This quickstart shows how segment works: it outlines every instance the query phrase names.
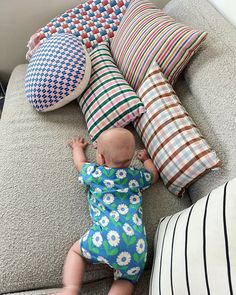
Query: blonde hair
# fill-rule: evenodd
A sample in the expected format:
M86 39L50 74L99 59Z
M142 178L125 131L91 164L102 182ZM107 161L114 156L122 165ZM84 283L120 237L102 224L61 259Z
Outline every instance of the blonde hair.
M118 167L125 167L129 166L135 152L135 139L132 133L128 130L124 128L113 128L105 131L98 137L97 143L98 153L104 156L106 162L111 163Z

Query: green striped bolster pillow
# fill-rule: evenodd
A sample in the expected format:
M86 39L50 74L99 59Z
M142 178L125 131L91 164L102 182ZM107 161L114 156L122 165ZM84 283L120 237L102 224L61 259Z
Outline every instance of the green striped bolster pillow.
M220 295L231 295L235 294L236 288L236 232L235 228L236 218L236 177L227 183L217 188L190 207L180 212L162 219L159 224L156 234L154 247L155 251L151 279L150 284L149 295L167 295L171 294L178 295L201 295L205 294Z
M206 37L208 33L195 30L183 24L177 22L171 17L167 15L148 0L132 0L130 3L117 31L111 41L111 50L113 57L122 73L134 90L137 90L149 67L153 60L156 60L165 76L172 85L182 70L199 47L201 43Z
M133 121L143 113L146 112L142 102L124 78L117 67L111 55L108 41L105 41L97 46L90 54L92 70L90 81L88 87L78 100L81 109L84 114L90 136L94 143L100 134L107 129L114 127L123 127Z

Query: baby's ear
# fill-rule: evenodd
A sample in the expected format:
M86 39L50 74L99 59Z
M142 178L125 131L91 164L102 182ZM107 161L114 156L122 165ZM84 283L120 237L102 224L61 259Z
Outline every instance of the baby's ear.
M104 165L105 163L105 157L101 154L99 152L98 156L101 162L101 165Z

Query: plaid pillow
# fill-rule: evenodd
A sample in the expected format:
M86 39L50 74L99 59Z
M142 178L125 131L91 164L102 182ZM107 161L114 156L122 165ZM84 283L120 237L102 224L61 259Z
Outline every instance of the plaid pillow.
M172 87L167 81L162 73L158 64L154 61L137 92L146 109L146 113L134 122L135 127L142 139L148 151L160 173L161 178L169 190L177 196L182 196L186 188L193 182L203 174L209 170L218 167L220 162L215 152L210 147L182 105L175 93Z
M207 33L194 30L187 26L176 22L174 19L167 15L161 10L157 9L155 5L148 0L132 0L126 12L114 37L111 41L111 51L116 62L119 68L131 86L136 90L139 86L153 60L156 60L160 66L162 71L170 83L173 84L177 77L189 60L199 47L201 43L206 37Z
M108 38L112 38L114 35L114 31L116 31L125 12L130 0L88 0L88 1L75 7L76 8L69 9L64 13L54 18L45 26L39 29L30 39L27 46L29 50L26 55L27 60L29 60L38 48L47 38L56 33L70 33L80 38L80 39L89 51L99 43Z
M79 104L87 122L88 130L91 137L92 141L96 141L99 135L105 130L112 127L122 127L133 121L145 111L143 104L126 81L118 69L111 56L108 42L103 42L95 49L90 53L92 67L91 78L87 90L78 98Z

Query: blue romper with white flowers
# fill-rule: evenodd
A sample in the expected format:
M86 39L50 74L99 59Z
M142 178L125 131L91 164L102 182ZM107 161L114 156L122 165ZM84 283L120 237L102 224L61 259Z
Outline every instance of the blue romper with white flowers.
M152 174L145 169L136 169L132 167L124 168L110 168L91 163L85 163L82 167L79 177L79 182L89 186L88 199L89 203L90 215L93 221L93 225L90 229L80 240L80 246L82 255L93 263L101 262L107 264L115 270L114 279L124 279L136 283L144 269L147 253L147 243L145 229L142 217L142 196L141 191L149 187L152 181Z

